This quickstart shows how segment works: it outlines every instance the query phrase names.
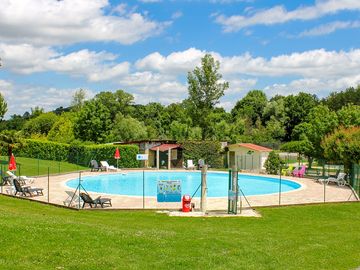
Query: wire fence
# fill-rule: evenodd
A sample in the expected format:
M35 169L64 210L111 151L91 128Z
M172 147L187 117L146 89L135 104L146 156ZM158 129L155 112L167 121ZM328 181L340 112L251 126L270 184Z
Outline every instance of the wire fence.
M200 196L201 172L197 170L180 171L131 169L119 169L112 165L105 169L100 163L98 168L92 168L76 164L66 164L62 162L35 159L30 162L24 159L18 158L19 162L14 176L7 174L7 161L3 160L1 167L1 194L18 196L78 209L98 207L124 209L178 209L182 208L181 197L186 194L191 195L194 209L200 209ZM239 196L238 203L240 207L249 207L317 203L353 201L358 200L359 190L360 166L354 164L351 175L344 175L344 166L337 164L328 164L318 161L313 164L312 168L306 168L305 164L300 166L291 164L279 166L275 175L259 175L236 168L239 172L238 176ZM207 177L208 181L207 192L207 204L209 210L226 210L228 206L229 192L229 171L209 171ZM159 201L159 193L163 191L170 192L179 187L175 185L176 181L180 183L176 201ZM14 184L14 178L20 183L20 188ZM159 183L166 186L163 190L159 190ZM166 180L170 183L167 187Z

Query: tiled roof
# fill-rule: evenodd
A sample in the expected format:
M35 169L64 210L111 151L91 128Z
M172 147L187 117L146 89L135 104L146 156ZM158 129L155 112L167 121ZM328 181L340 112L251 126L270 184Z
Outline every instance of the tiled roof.
M250 143L238 143L240 144L236 144L239 146L250 149L256 151L264 152L268 152L272 151L272 149L258 145Z
M156 146L151 148L150 150L156 151L157 149L158 147L159 149L159 151L164 152L169 150L170 149L178 148L182 146L179 144L161 144L163 145Z

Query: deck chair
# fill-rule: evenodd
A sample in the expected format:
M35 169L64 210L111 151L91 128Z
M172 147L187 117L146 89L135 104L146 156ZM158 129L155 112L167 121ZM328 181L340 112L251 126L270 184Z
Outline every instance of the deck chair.
M282 169L281 174L285 176L291 175L292 171L294 170L294 166L293 165L289 165L288 168L286 168Z
M33 188L29 186L21 186L18 180L17 179L13 179L14 189L15 187L15 194L13 195L17 195L18 192L20 195L27 196L28 193L31 197L34 195L42 196L43 194L43 189L41 188Z
M82 202L83 203L82 199L78 195L78 194L72 191L65 191L65 192L68 196L63 202L64 205L70 207L75 207L79 206L79 200L81 205Z
M117 167L116 169L113 165L109 165L107 161L100 161L101 166L104 168L105 168L106 171L117 171Z
M22 185L29 184L33 183L35 179L30 177L24 176L17 176L13 173L11 171L7 171L6 173L9 177L13 179L17 179Z
M297 173L297 176L301 178L302 177L304 177L306 171L306 167L304 164Z
M188 171L190 169L195 169L195 164L194 166L193 160L187 160L187 167Z
M345 186L347 183L346 179L344 178L346 178L346 174L344 173L339 173L337 177L336 178L334 177L330 177L326 179L325 178L325 182L326 184L333 183L337 184L339 186Z
M98 204L100 204L102 209L103 207L104 209L104 205L107 205L112 206L111 199L109 198L101 198L101 196L97 197L96 199L92 199L90 195L86 193L80 193L80 196L83 201L82 209L83 208L85 207L85 204L90 204L88 205L92 208L93 204L95 207L96 208Z
M2 179L2 184L3 186L7 185L11 185L11 179L13 179L9 176L3 176Z
M91 172L97 171L101 170L101 171L106 169L104 168L99 166L96 160L91 160L90 163L91 168Z

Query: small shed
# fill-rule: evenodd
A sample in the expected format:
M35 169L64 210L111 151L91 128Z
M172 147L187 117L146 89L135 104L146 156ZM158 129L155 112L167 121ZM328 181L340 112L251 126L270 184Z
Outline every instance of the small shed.
M239 143L235 144L228 145L228 155L227 159L229 168L236 166L240 170L244 170L248 171L259 172L265 170L264 164L268 156L272 149L258 145L250 143Z

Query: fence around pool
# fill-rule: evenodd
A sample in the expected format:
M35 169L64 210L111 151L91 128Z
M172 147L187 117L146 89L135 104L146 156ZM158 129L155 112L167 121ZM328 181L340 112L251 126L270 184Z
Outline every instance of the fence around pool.
M88 193L93 200L98 197L111 199L112 207L104 203L104 208L109 209L181 209L181 202L160 202L158 196L159 181L172 180L180 180L181 190L180 197L185 194L192 196L192 202L197 210L200 206L200 192L201 174L198 170L192 171L181 170L173 171L162 170L122 169L118 171L105 171L93 172L86 168L85 164L79 165L73 165L78 167L65 168L61 162L37 160L31 164L18 164L16 175L25 175L31 179L23 179L21 184L42 189L42 195L26 196L32 200L36 200L73 208L82 208L83 200L79 198L80 193ZM360 190L360 168L359 164L354 164L351 171L346 177L345 185L319 180L334 177L344 170L343 166L324 163L320 166L316 165L312 169L308 169L303 177L295 177L286 172L287 166L278 167L278 175L268 175L252 173L241 169L239 176L238 205L244 208L251 207L285 205L316 203L358 201ZM207 210L228 210L229 171L225 169L221 172L213 172L209 170L208 175L212 176L217 174L227 178L213 187L208 185ZM249 176L257 175L271 178L273 191L264 194L247 194L247 188L242 181ZM3 162L1 166L1 193L12 196L16 191L12 181L6 177L7 163ZM98 188L102 180L92 186L87 184L98 177L108 179L111 175L114 179L104 180L103 186L110 185L108 189ZM192 175L192 183L179 179L179 172ZM300 188L289 190L287 189L288 180L298 184ZM153 175L159 172L165 176L154 180ZM214 194L221 189L222 194ZM137 176L131 179L132 174ZM86 204L85 209L90 208Z

